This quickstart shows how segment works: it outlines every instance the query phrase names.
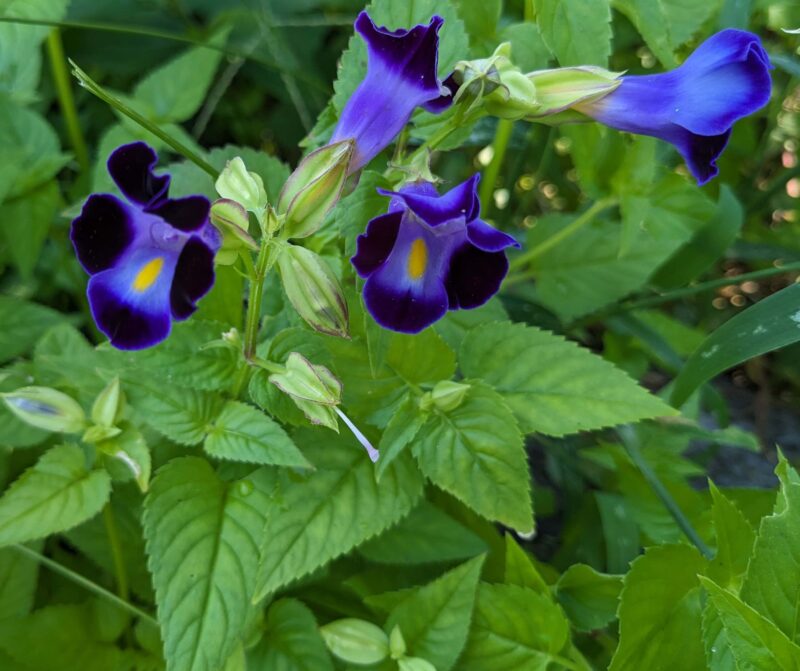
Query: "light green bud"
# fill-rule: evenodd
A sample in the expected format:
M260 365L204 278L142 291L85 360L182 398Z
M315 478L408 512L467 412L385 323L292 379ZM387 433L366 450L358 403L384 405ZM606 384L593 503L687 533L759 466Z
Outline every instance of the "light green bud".
M121 390L119 378L115 376L97 397L92 407L91 416L92 421L97 425L108 428L115 426L120 416L125 404L125 400Z
M395 625L390 634L389 641L389 645L390 655L393 659L397 660L405 656L407 647L399 625Z
M248 232L249 224L249 217L246 209L238 202L228 199L219 199L211 205L210 218L212 223L223 235L222 245L215 258L215 262L219 265L231 265L236 262L241 250L246 249L257 251L259 246Z
M261 178L258 174L248 171L241 157L236 157L228 162L216 181L215 187L220 196L224 199L229 199L240 203L244 208L257 214L261 213L267 205L267 195Z
M303 247L287 244L281 251L278 258L278 265L284 288L289 300L302 319L316 331L342 337L348 337L348 309L340 283L326 262L318 255Z
M398 665L399 671L437 671L435 666L425 659L417 657L405 657L398 660Z
M96 443L111 439L121 433L121 429L113 426L109 426L93 425L85 431L82 437L82 441L89 443Z
M45 387L30 386L18 389L12 392L0 394L9 409L21 420L34 427L53 432L68 433L79 433L86 427L86 416L80 405L71 397L57 390Z
M448 412L454 410L460 406L470 389L470 384L459 383L447 380L436 383L431 393L431 398L433 406L444 412Z
M287 359L284 372L270 374L269 381L289 396L312 423L319 424L338 431L337 417L333 407L341 403L342 386L340 382L326 367L313 364L297 352L292 352Z
M378 663L385 659L389 653L388 636L377 626L367 621L354 618L344 618L320 627L320 632L329 650L338 658L349 663L361 665L369 665Z
M310 235L320 228L326 215L339 199L347 176L347 169L355 146L351 139L333 144L327 145L311 153L303 159L284 185L278 200L277 211L280 215L285 215L285 237L290 238L302 238Z
M546 70L528 73L527 78L534 84L539 105L538 110L529 114L527 118L537 118L563 112L579 104L599 99L609 94L621 84L621 73L615 73L596 66L581 66Z

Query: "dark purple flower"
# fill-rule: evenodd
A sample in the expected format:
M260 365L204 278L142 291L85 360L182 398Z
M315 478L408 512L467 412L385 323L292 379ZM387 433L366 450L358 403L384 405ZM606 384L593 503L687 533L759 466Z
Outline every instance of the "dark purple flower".
M351 260L358 274L365 279L364 296L366 306L377 322L386 328L406 333L417 333L444 316L447 310L476 308L496 293L509 268L504 249L520 245L510 236L493 228L479 218L480 205L476 190L479 178L477 174L440 197L432 184L422 181L404 187L398 192L378 191L392 197L387 214L373 218L357 241L357 251Z
M608 95L598 100L576 106L580 111L613 128L663 139L675 145L699 184L704 184L719 173L715 162L726 146L733 123L767 105L771 91L770 62L758 36L744 31L728 29L714 35L701 44L677 69L662 74L623 77L620 86Z
M98 326L116 348L133 350L149 347L165 339L170 331L172 319L185 320L195 311L197 301L209 291L214 281L214 255L220 245L220 236L208 219L210 204L205 197L196 195L178 199L168 199L170 175L155 175L153 171L158 159L154 150L144 143L137 142L117 148L108 159L108 171L128 202L110 194L94 194L88 198L79 217L72 222L71 239L79 261L90 276L87 293L93 317Z
M352 95L344 108L330 143L351 139L357 144L348 170L352 173L361 168L390 143L406 124L415 108L421 106L437 114L450 104L452 93L437 77L438 57L438 32L443 23L442 17L433 16L427 26L420 24L409 30L402 29L391 31L384 27L376 27L366 12L362 11L356 19L355 28L367 43L368 57L367 75Z

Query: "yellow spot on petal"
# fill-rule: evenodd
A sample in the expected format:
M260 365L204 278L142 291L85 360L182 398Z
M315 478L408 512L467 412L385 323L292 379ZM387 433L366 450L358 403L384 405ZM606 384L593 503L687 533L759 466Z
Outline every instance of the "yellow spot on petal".
M164 257L156 257L145 264L139 271L133 281L132 288L138 292L143 292L150 288L157 279L160 274L164 264Z
M415 280L419 279L424 273L426 269L428 256L426 244L423 239L417 238L412 244L407 263L407 271L411 278Z

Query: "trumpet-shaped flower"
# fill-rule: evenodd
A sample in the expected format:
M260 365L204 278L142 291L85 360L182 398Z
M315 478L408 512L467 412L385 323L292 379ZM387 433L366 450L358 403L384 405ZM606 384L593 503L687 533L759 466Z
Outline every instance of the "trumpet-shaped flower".
M415 108L421 106L432 112L440 112L451 103L451 91L438 80L438 32L444 21L440 16L433 16L427 26L420 24L409 30L401 29L392 31L384 27L376 27L366 12L362 11L356 19L355 28L367 43L368 65L366 76L345 105L330 143L348 140L355 140L355 149L349 165L349 173L357 171L384 149L405 126Z
M770 61L757 35L744 31L728 29L714 35L699 46L680 67L666 73L640 76L624 76L619 87L605 97L577 105L577 109L598 121L616 129L657 137L673 144L684 158L690 171L700 185L718 175L716 160L727 145L733 124L738 120L753 113L768 103L771 88Z
M445 315L448 310L476 308L496 293L509 267L504 249L520 245L510 236L492 227L479 218L480 203L476 191L479 175L475 175L440 197L432 184L422 181L403 187L399 192L379 191L391 199L387 214L372 219L357 241L357 252L351 260L358 274L365 279L364 294L366 307L380 325L393 330L408 333L419 332Z
M71 239L79 261L90 276L87 293L93 317L99 329L120 349L142 349L162 341L170 332L172 319L185 320L195 311L197 301L209 291L214 281L214 255L220 245L220 236L208 219L210 203L204 196L195 195L173 200L168 197L170 175L154 175L157 156L154 150L141 141L116 148L108 160L108 171L127 200L108 194L93 194L87 200L80 215L72 222Z

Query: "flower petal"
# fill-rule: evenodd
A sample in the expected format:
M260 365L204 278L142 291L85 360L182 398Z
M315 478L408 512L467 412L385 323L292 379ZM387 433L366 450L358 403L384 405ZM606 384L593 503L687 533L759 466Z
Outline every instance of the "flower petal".
M467 235L468 241L481 250L489 252L497 252L512 246L518 248L522 247L513 237L493 227L480 219L476 219L467 223Z
M72 223L70 235L79 262L90 275L110 268L124 253L136 236L136 223L138 212L111 194L97 194L89 197L85 203L80 214Z
M107 165L109 173L114 181L129 201L143 205L152 205L166 197L170 183L170 175L157 176L152 172L158 161L157 153L144 142L135 142L118 147L109 157Z
M470 221L478 216L480 209L480 204L477 193L477 186L481 176L477 173L467 180L440 196L431 188L432 193L415 186L401 188L399 192L377 189L380 194L393 197L393 203L402 202L415 214L429 225L434 227L462 217Z
M210 202L206 197L198 195L177 199L167 199L153 207L148 208L148 212L155 214L174 227L182 231L188 232L195 231L208 222L210 207Z
M368 224L365 233L358 236L356 254L350 259L359 277L366 278L385 262L388 258L396 241L402 216L400 212L395 212L373 218Z
M425 110L434 114L438 114L449 108L452 105L455 94L458 90L459 86L456 82L452 73L443 82L440 96L437 98L422 104L422 106Z
M715 177L719 172L716 161L726 147L731 134L731 129L719 135L709 136L695 134L676 125L669 141L673 143L686 161L687 166L699 185L703 185Z
M214 268L214 251L197 237L193 236L187 242L181 253L176 266L170 294L170 302L172 315L177 320L187 319L197 308L196 302L205 295L212 287L215 279Z
M487 302L498 290L508 270L508 261L504 252L489 252L478 249L469 243L454 253L450 263L450 271L446 281L450 310L459 308L468 309L477 307Z

